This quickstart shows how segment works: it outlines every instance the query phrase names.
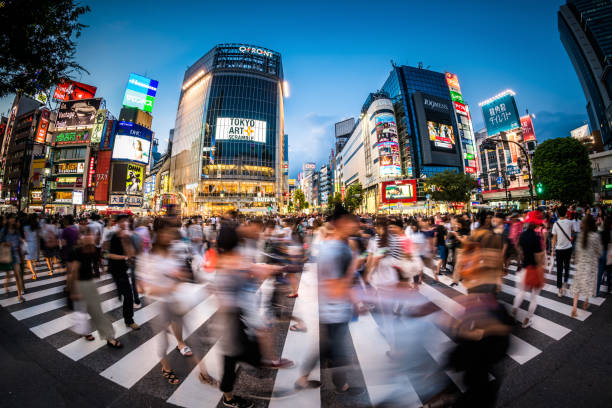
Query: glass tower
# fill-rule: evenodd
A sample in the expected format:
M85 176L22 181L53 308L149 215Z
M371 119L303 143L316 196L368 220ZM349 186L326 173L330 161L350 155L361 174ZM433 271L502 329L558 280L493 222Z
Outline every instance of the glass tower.
M186 71L178 107L171 158L171 179L173 188L185 202L183 208L189 213L205 213L214 214L233 209L251 212L265 212L279 201L282 190L282 168L284 144L283 84L283 73L280 53L265 48L243 44L222 44L216 46Z
M568 0L566 5L562 5L558 13L558 24L561 40L573 65L582 86L587 102L587 111L592 130L600 130L603 143L607 149L612 148L612 2L608 0Z

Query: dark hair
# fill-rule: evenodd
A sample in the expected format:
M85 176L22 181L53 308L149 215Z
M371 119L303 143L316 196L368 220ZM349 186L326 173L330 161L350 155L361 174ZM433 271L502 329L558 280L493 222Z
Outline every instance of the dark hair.
M484 211L479 212L477 216L477 219L479 223L479 227L481 228L485 226L487 218L488 218L489 214L487 211L483 210Z
M220 254L224 254L230 252L235 249L238 245L239 241L239 237L235 227L230 225L224 225L220 230L217 240L217 244L218 250Z
M567 208L565 206L561 206L557 208L557 212L560 218L561 217L565 217L567 213Z
M582 241L582 248L586 248L588 240L588 236L590 232L595 232L597 229L596 223L594 218L589 214L584 217L583 218L581 227L583 236Z
M387 228L389 223L386 217L378 217L375 223L375 227L379 227L384 228L384 232L383 235L379 236L378 247L383 248L384 248L388 247L389 243L389 235L388 228Z

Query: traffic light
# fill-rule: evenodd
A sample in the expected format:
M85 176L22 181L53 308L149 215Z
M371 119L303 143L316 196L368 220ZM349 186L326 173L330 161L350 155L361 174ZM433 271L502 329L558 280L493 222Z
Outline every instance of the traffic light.
M544 191L542 183L537 183L536 188L537 195L538 194L542 194Z

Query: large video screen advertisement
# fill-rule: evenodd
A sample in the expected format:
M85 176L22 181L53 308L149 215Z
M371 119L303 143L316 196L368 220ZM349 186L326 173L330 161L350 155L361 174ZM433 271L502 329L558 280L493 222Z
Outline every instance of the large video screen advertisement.
M383 114L375 116L375 128L378 146L380 173L380 177L393 176L397 176L401 175L401 166L397 128L394 115Z
M96 114L101 105L101 98L97 98L95 99L87 99L61 102L59 108L55 126L56 129L62 129L74 127L92 127L95 121Z

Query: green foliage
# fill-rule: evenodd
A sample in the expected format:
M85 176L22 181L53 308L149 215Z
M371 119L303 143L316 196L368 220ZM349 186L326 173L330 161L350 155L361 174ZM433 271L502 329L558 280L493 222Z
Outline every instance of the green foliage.
M425 186L428 191L433 186L433 191L431 192L432 200L444 202L465 202L469 201L472 190L477 188L477 182L469 175L455 172L448 170L443 171L426 180Z
M352 184L346 189L344 203L345 208L350 212L354 212L355 210L359 208L363 200L363 189L360 183L359 182Z
M546 200L558 200L565 204L574 202L583 203L592 203L593 199L592 184L592 170L587 148L579 141L570 137L547 140L537 147L533 161L533 171L536 182L542 186L542 193L537 192L539 197Z
M78 22L80 16L91 10L86 6L79 6L72 0L6 0L0 2L0 24L2 31L0 38L0 47L2 51L0 59L0 97L13 93L22 92L32 95L50 88L63 78L68 78L80 71L86 70L74 61L76 46L74 39L79 37L85 25Z
M302 210L308 207L305 207L306 202L305 201L305 196L302 190L300 189L296 189L293 194L293 201L297 207L297 209Z
M337 192L333 196L329 198L327 205L327 212L330 213L337 207L335 206L342 206L343 204L341 193Z

